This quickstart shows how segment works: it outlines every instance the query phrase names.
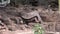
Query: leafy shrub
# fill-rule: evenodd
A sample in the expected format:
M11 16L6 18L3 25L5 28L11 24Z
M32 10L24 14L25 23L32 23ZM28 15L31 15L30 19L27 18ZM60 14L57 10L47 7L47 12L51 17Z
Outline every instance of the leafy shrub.
M42 28L40 24L36 24L33 29L34 29L34 34L43 34L44 33L44 29Z

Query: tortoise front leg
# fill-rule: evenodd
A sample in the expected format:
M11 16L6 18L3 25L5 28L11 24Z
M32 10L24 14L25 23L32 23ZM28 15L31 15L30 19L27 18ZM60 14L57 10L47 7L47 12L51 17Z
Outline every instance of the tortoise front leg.
M37 23L39 22L37 18L36 17L34 18Z
M43 22L39 14L35 15L37 16L39 22L42 23L43 23Z

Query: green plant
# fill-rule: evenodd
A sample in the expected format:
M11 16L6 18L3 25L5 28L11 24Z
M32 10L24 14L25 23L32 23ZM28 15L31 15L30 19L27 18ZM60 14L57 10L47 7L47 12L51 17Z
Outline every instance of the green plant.
M42 28L40 24L35 24L34 29L33 27L34 33L35 34L43 34L44 33L44 29Z

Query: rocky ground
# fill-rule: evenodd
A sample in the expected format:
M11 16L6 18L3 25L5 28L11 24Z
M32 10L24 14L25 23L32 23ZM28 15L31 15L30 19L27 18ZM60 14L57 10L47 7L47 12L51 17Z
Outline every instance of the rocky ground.
M20 6L19 8L8 6L9 7L0 8L0 24L1 22L0 27L0 34L34 34L32 30L33 26L37 23L33 22L29 22L29 24L27 26L26 23L23 23L19 13L22 11L26 11L31 10L31 11L36 10L37 10L38 13L39 11L39 16L40 14L42 21L43 19L43 24L41 24L45 31L49 31L45 33L48 34L60 34L59 31L60 33L60 16L58 12L59 11L53 11L50 9L45 9L42 7L33 7L33 10L32 7L33 6L28 6L28 8L27 6L28 10L24 10L26 9L25 6Z

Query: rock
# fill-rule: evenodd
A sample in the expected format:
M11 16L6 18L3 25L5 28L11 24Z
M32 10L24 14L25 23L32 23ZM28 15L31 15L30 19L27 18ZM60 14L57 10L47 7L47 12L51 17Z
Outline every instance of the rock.
M55 29L57 32L60 32L60 22L56 22Z

